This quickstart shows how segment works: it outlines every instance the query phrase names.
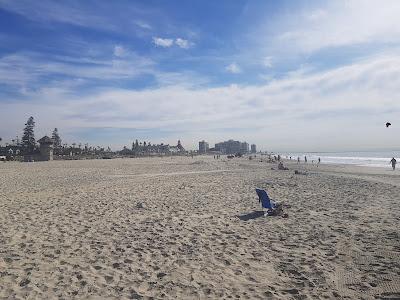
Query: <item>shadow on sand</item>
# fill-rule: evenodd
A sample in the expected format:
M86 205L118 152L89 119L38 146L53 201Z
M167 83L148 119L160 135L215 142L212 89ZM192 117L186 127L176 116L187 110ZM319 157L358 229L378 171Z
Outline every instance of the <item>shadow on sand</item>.
M263 217L264 215L264 211L256 211L243 215L237 216L239 219L243 221L247 221L253 219L260 218L258 217Z

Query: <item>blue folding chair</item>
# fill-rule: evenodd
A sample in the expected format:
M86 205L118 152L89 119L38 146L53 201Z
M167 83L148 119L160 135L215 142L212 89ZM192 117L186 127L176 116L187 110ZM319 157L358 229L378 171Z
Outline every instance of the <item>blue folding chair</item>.
M268 215L269 213L273 213L276 208L277 208L277 204L272 200L270 198L265 190L260 189L256 188L256 192L259 198L259 202L261 202L262 208L268 209L265 215Z

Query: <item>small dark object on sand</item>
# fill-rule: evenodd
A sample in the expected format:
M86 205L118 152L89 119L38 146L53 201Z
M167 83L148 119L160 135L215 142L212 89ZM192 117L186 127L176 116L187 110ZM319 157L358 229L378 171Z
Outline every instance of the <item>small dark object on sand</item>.
M278 166L278 170L289 170L286 166L285 168L282 162L279 162Z
M276 206L274 210L270 210L268 211L268 215L275 216L279 216L283 214L283 210L282 203L276 203Z
M298 175L307 175L307 173L305 172L303 172L296 170L293 172Z

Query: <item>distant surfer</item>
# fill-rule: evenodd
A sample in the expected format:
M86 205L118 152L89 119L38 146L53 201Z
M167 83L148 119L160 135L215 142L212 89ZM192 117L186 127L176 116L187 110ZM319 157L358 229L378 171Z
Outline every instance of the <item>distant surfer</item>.
M393 157L390 162L392 165L393 170L395 170L396 164L397 162L395 158Z

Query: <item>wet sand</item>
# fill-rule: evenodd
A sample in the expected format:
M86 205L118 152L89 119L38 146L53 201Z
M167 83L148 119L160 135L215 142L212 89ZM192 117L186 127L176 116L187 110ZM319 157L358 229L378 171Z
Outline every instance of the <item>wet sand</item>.
M229 160L204 156L192 158L186 157L44 162L38 163L0 163L0 299L163 299L396 299L400 298L400 171L349 166L336 166L287 163L290 171L278 171L276 165L244 158ZM262 216L254 187L265 188L273 199L283 202L288 218ZM295 168L308 175L294 175Z

